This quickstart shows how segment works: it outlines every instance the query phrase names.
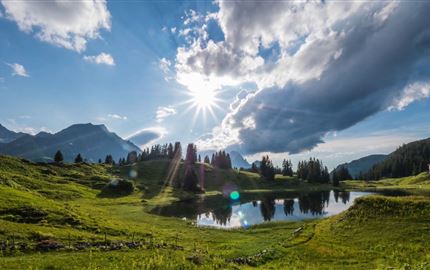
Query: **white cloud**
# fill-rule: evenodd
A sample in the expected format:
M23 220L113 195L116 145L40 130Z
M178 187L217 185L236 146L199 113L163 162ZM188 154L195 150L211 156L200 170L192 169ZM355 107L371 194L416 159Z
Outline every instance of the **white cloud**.
M85 51L87 40L100 38L100 29L110 30L111 24L110 20L111 16L107 8L106 1L102 0L52 1L14 1L0 0L5 10L5 17L16 22L20 30L29 33L34 33L35 37L42 41L61 47L79 52Z
M430 58L427 51L429 36L428 32L430 4L426 2L415 2L409 5L398 4L388 1L365 2L361 1L216 1L220 8L216 15L204 20L188 18L198 18L195 14L187 14L185 28L181 29L186 41L185 45L178 48L176 58L176 80L190 90L194 88L204 89L228 86L241 86L244 82L258 85L256 92L234 101L229 112L220 125L213 129L213 138L199 142L202 146L215 148L234 147L246 153L256 153L264 151L295 153L311 149L322 143L326 133L346 129L387 108L402 109L413 101L428 98L430 87L415 83L429 80ZM216 20L224 35L224 41L211 40L207 32L207 20ZM279 51L270 59L260 53L262 49ZM388 50L386 44L392 44Z
M170 106L166 107L162 106L160 106L157 108L156 115L156 120L157 122L161 122L166 118L170 116L174 115L177 113L175 109L174 108Z
M127 120L127 117L126 116L122 116L117 114L108 114L108 118L118 120Z
M23 65L17 63L11 64L7 63L8 66L12 68L12 75L15 76L29 77L29 75Z
M405 87L400 97L394 100L393 105L392 105L387 109L390 110L402 110L410 104L415 101L422 100L428 98L430 95L430 83L420 82L415 82L417 83L410 84Z
M98 55L94 56L85 56L82 58L86 61L97 64L102 64L112 66L116 65L115 64L113 57L109 54L103 52Z
M169 75L171 72L170 66L171 68L171 61L165 58L161 58L159 61L159 67L162 71L164 74L166 82L167 81L171 79L170 75Z

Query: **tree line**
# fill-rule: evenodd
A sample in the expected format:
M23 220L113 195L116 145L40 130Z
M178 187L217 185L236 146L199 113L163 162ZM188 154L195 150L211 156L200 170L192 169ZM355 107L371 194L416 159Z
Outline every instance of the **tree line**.
M428 165L430 162L430 139L423 140L412 142L401 146L387 157L384 161L373 166L368 172L361 175L360 178L366 180L378 180L384 178L397 178L415 175L428 170Z

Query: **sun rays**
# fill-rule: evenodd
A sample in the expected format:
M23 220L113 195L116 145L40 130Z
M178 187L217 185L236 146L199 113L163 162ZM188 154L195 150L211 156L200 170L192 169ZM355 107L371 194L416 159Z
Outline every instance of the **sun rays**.
M188 89L185 93L187 98L184 102L179 105L187 106L183 112L184 113L188 113L193 112L192 125L194 125L198 118L202 119L205 124L208 120L209 114L213 120L218 121L218 117L216 115L216 110L224 110L220 105L227 102L220 98L221 90L210 89L197 89Z

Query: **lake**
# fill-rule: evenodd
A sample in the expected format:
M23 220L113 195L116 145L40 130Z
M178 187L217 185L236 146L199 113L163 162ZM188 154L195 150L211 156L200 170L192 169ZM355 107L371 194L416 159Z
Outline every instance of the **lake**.
M156 214L194 220L198 226L208 226L222 228L237 228L241 227L245 228L257 224L274 221L297 221L309 219L321 218L335 215L349 208L355 199L372 193L368 192L360 192L356 191L352 192L342 191L318 191L320 192L298 193L285 193L241 194L234 194L233 199L228 196L213 196L205 198L177 202L168 206L154 209L152 212Z

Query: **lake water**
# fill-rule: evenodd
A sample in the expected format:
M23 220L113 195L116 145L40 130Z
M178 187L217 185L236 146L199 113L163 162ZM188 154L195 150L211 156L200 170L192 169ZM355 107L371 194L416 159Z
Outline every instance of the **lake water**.
M198 226L209 226L223 228L230 228L247 227L265 222L278 221L297 221L309 219L321 218L335 215L349 208L355 199L370 194L369 192L326 191L321 192L297 193L244 194L235 200L221 196L213 196L206 198L178 202L166 207L154 209L153 213L169 216L174 216L194 220Z

